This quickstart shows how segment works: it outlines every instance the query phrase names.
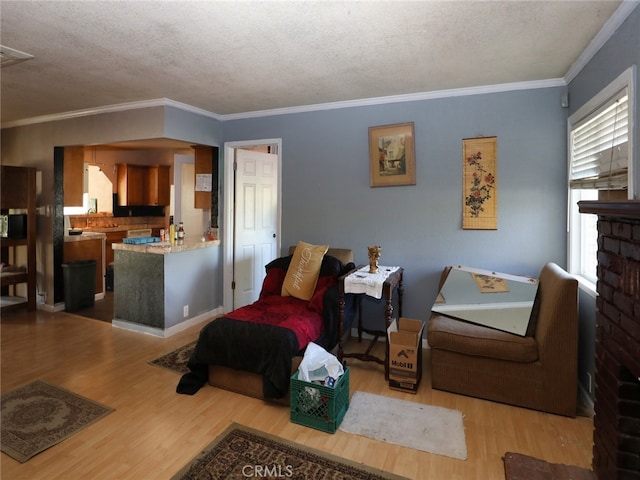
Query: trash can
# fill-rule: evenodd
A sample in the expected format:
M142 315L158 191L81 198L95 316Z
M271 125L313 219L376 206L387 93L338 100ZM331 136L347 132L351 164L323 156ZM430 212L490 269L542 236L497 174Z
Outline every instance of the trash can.
M96 260L84 260L62 264L64 280L64 285L65 311L75 311L93 306L95 301L95 290Z

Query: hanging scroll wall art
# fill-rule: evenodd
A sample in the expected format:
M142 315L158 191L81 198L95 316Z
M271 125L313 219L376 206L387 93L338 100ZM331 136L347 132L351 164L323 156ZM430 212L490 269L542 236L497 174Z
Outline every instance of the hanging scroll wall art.
M497 230L497 196L498 192L497 171L497 137L482 137L463 140L463 229L474 229Z
M414 122L373 127L369 127L370 186L375 187L409 185L416 185L416 171L414 147Z

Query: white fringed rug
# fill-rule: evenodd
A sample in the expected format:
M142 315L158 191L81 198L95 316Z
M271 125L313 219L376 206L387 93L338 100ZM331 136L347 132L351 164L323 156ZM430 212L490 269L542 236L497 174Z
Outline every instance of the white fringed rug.
M462 413L460 411L356 391L351 398L348 410L339 428L343 431L390 443L466 461L467 452Z

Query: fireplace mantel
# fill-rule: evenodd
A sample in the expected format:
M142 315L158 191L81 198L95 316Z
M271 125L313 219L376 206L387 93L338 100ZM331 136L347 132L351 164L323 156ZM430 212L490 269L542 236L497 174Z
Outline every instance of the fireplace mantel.
M601 216L605 216L627 218L640 218L640 200L610 201L589 200L578 202L579 210L580 213L585 213L596 214Z

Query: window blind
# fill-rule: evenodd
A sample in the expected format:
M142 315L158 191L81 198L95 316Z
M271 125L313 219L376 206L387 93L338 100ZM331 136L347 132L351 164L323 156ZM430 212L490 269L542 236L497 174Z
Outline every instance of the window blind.
M600 189L623 190L628 188L628 130L629 106L627 88L624 88L591 114L574 126L570 136L571 146L571 158L570 187L576 189Z

